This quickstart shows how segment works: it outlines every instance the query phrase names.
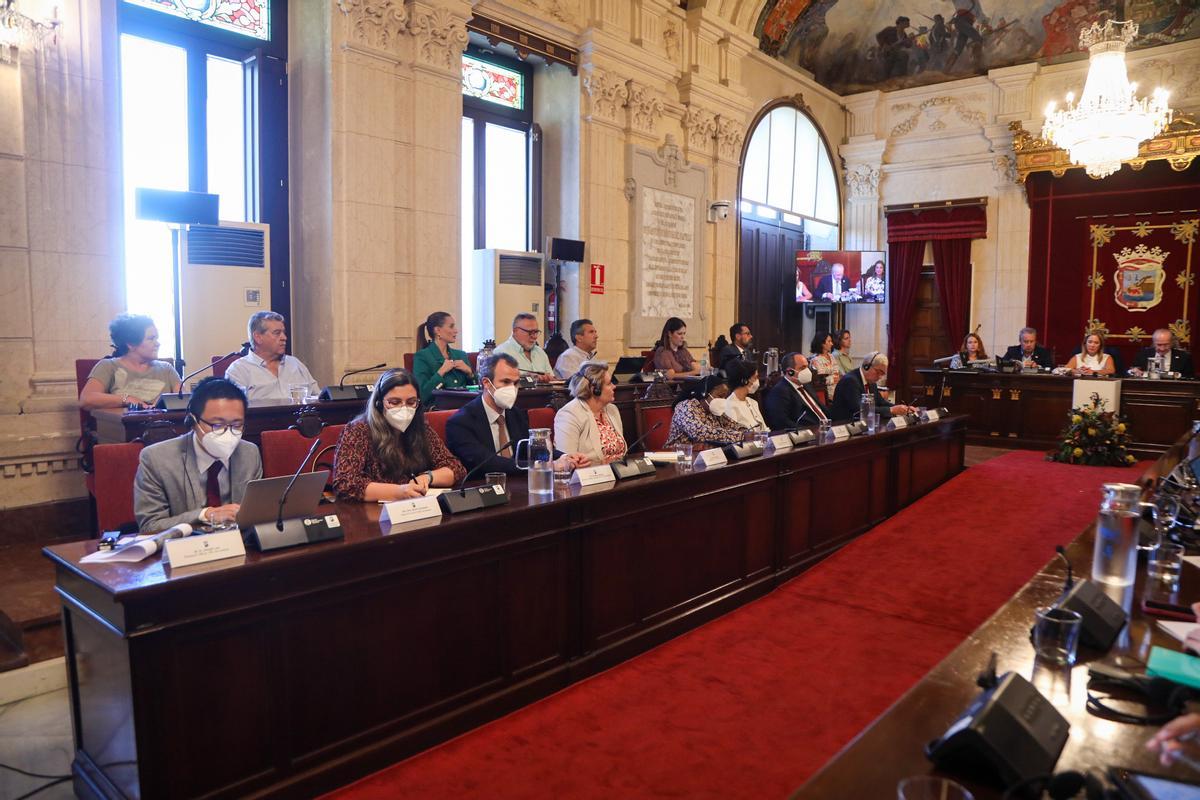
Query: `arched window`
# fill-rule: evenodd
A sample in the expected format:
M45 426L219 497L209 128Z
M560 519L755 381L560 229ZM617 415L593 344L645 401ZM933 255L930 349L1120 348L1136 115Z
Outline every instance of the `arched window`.
M809 239L807 246L812 249L837 249L839 245L840 205L836 176L829 151L820 132L810 117L793 106L783 105L772 110L760 119L752 134L746 153L741 186L742 215L799 227Z

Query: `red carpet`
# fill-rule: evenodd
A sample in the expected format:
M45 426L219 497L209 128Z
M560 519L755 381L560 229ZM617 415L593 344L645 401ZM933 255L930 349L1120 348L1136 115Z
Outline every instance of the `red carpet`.
M970 469L772 594L589 680L331 794L343 800L398 798L782 797L794 790L1011 596L1053 553L1055 544L1070 542L1097 513L1100 483L1140 476L1144 464L1131 469L1078 467L1044 462L1040 453L1013 452Z

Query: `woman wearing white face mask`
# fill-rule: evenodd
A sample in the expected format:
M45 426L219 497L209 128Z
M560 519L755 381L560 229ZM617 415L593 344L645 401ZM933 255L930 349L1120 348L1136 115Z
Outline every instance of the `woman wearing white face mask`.
M435 431L426 426L417 389L412 376L406 369L395 369L382 374L373 388L365 411L345 426L339 441L334 466L334 486L339 497L369 501L402 499L425 495L430 487L452 487L465 477L466 471L458 460L451 454Z
M763 432L768 430L757 400L752 396L758 392L760 383L758 377L758 365L747 361L731 360L724 367L730 392L727 399L725 416L747 429L756 432Z
M605 362L585 362L570 380L569 389L574 398L556 413L554 421L554 445L557 450L579 455L592 464L605 464L623 457L627 449L620 415L614 404L615 390Z
M671 446L677 443L737 443L743 440L748 429L727 416L729 388L724 373L720 371L690 384L676 399L666 445Z

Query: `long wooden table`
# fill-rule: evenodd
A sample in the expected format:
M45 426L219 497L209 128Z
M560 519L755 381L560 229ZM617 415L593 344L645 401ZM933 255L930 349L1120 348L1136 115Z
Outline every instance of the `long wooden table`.
M1110 765L1197 781L1199 776L1181 763L1163 768L1143 746L1159 727L1121 723L1090 715L1086 709L1087 663L1100 660L1135 672L1143 670L1153 644L1179 650L1180 643L1159 629L1154 618L1142 614L1139 601L1144 589L1144 568L1140 567L1135 586L1113 597L1133 612L1129 623L1107 655L1081 649L1079 662L1072 668L1045 665L1035 659L1029 636L1036 608L1052 604L1062 591L1066 572L1060 558L1052 559L1010 600L792 796L803 800L895 797L897 782L911 775L936 774L949 776L965 784L978 800L999 800L1004 793L1000 788L967 775L937 772L923 754L924 744L942 735L980 692L974 678L985 669L991 653L998 654L998 675L1012 670L1031 680L1068 720L1071 727L1067 743L1055 770L1091 770L1102 772ZM1145 486L1168 472L1183 457L1200 455L1200 448L1190 435L1177 442L1141 479ZM1095 526L1089 527L1066 549L1076 577L1085 578L1091 574ZM1138 705L1123 706L1138 714Z
M1072 405L1074 378L1049 374L996 373L972 370L950 370L918 369L923 380L924 398L931 405L938 402L953 411L969 415L967 440L969 444L1027 449L1051 449L1056 445ZM1200 380L1152 380L1122 377L1120 412L1127 419L1135 453L1143 457L1158 457L1167 451L1182 430L1189 429L1193 420L1200 417Z
M311 404L297 405L285 401L276 403L253 403L247 408L245 439L258 445L262 431L286 429L297 422L297 416L302 410L312 409L326 425L345 424L365 408L366 400L341 400L337 401L319 401ZM114 443L129 442L144 437L148 431L155 429L166 439L184 433L183 421L186 411L145 410L141 411L124 411L120 409L99 409L91 413L95 419L98 443Z
M668 466L645 478L562 493L548 501L531 499L515 481L509 506L383 531L377 504L338 503L345 540L172 571L157 559L130 565L80 565L94 541L47 547L62 602L75 747L75 790L82 797L155 798L272 796L307 797L343 784L622 661L767 592L962 470L965 418L950 417L937 422L775 454L687 474ZM856 487L843 504L816 503L811 498L844 495L846 486Z

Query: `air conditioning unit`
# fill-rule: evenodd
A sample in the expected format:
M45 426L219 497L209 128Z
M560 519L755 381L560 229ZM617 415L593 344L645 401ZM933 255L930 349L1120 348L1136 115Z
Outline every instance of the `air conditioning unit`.
M477 350L485 339L494 338L498 344L510 337L512 320L517 313L530 312L538 317L539 327L543 326L543 307L545 294L543 257L540 253L491 249L473 250L471 267L463 278L463 319L459 322L464 333L459 345L468 350Z
M211 356L227 354L247 339L247 321L254 312L271 309L270 253L270 230L267 224L223 221L216 226L190 225L184 233L180 287L181 336L187 373L210 363Z

